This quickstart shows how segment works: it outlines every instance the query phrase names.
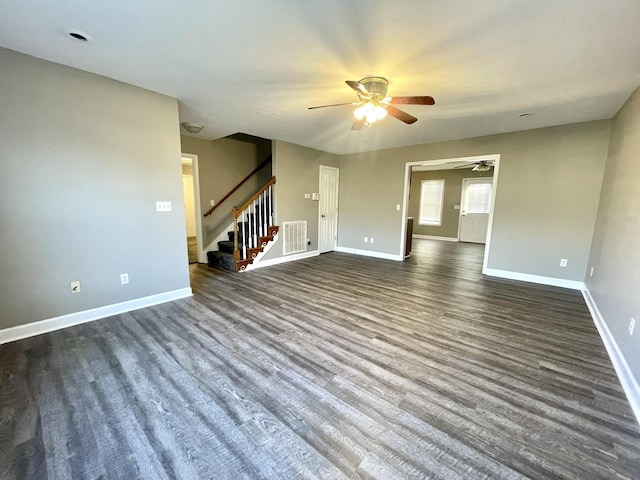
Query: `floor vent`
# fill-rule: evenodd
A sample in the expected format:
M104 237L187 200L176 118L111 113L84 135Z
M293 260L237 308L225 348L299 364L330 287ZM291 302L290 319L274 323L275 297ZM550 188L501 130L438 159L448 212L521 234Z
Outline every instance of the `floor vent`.
M307 251L307 221L294 221L290 222L283 222L283 255L298 253Z

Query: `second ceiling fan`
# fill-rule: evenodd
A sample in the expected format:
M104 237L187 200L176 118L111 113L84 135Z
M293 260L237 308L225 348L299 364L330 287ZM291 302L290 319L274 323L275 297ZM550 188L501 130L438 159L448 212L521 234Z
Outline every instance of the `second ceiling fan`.
M387 96L388 80L383 77L370 76L357 81L346 80L346 84L354 90L358 97L358 102L334 104L311 107L308 109L314 109L330 107L350 105L359 107L354 111L355 119L351 130L359 130L365 125L370 125L383 118L388 114L407 124L415 123L418 119L392 105L435 105L435 100L430 96L409 96L395 97Z

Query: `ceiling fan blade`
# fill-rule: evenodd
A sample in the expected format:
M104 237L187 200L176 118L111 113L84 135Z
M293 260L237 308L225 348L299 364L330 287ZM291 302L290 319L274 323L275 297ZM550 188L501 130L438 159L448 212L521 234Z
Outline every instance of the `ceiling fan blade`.
M350 81L348 80L344 82L355 91L360 96L365 98L369 98L372 96L371 95L365 87L360 83L356 81Z
M476 163L469 163L471 164L467 164L459 166L454 167L454 169L470 168L468 167L479 165Z
M390 104L400 104L423 105L435 105L435 100L430 96L404 96L400 97L391 97Z
M331 107L342 106L350 105L354 105L353 101L348 103L344 103L334 104L324 105L318 106L308 107L308 109L315 109Z
M351 128L351 130L361 130L364 125L366 122L366 117L362 117L364 118L360 119L361 120L355 119L353 124Z
M407 113L392 106L388 106L386 109L388 114L398 119L407 124L412 124L414 123L419 119Z

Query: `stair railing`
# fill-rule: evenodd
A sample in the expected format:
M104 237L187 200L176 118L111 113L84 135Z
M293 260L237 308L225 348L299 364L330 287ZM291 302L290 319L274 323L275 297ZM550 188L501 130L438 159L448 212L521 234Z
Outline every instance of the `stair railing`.
M273 186L276 182L276 177L274 176L241 207L233 207L232 213L234 224L234 258L236 271L243 270L251 263L273 237L278 230L274 225L273 202Z
M211 215L222 203L234 193L256 173L265 166L273 160L271 154L244 178L215 205L210 208L204 215L204 217Z

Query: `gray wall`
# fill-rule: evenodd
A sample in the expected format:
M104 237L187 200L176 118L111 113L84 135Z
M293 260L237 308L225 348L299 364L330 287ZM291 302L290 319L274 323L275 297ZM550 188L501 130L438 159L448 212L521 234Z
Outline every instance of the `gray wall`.
M0 241L0 329L165 292L189 287L183 204L177 100L108 79L0 48L0 204L2 223ZM155 212L155 201L172 201L173 212ZM82 293L71 294L69 282L81 280ZM119 273L129 273L130 285L120 285Z
M615 117L603 184L589 265L595 269L592 278L587 271L586 284L599 309L637 380L640 381L640 251L638 247L640 236L640 88L631 97ZM637 320L633 337L628 334L628 325L631 316Z
M451 169L447 170L421 171L412 172L408 216L414 217L413 234L454 238L458 238L459 210L453 206L460 206L462 189L462 182L464 178L475 178L492 177L494 169L486 172L474 172L470 169ZM440 226L419 225L419 218L421 187L421 181L431 179L445 179L445 188L443 202L442 220Z
M308 251L318 250L318 226L319 202L304 198L304 194L318 192L319 184L319 165L338 167L338 159L336 155L276 140L273 144L273 170L277 180L275 191L277 225L281 226L286 221L292 221L307 220L307 235L311 242L308 247ZM264 257L266 259L274 259L282 256L282 235L278 241Z
M256 145L248 142L224 138L211 141L183 135L181 139L182 153L198 155L198 164L201 210L203 214L211 208L210 200L214 200L217 203L257 166ZM239 206L258 190L258 179L255 175L249 180L209 216L202 219L202 233L203 247L206 248L220 232L221 228L226 230L231 220L231 210L233 206Z
M341 247L364 249L372 246L363 243L363 236L376 236L375 251L398 255L401 250L401 211L396 211L395 206L403 201L405 163L429 160L501 153L492 238L489 255L489 268L528 274L580 281L584 279L596 215L612 121L599 121L498 135L342 156L340 160L340 215L338 241ZM559 267L560 258L567 258L569 262L566 268Z

